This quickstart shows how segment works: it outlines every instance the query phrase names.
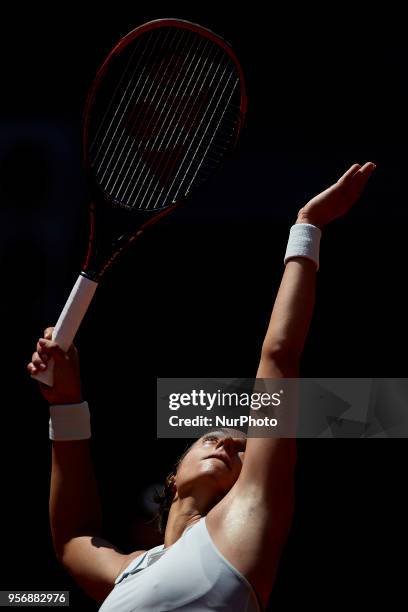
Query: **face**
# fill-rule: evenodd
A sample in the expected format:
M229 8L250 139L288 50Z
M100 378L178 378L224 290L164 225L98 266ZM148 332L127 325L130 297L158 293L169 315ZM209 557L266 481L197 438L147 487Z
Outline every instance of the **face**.
M241 470L245 452L246 440L245 435L235 429L228 431L218 431L210 432L195 442L182 460L178 467L175 481L178 493L182 496L190 494L202 485L209 494L218 498L224 496L231 488L237 480Z

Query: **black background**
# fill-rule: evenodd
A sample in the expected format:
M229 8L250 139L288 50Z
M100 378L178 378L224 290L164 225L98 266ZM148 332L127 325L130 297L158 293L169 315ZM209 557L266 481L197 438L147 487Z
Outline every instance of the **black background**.
M134 5L116 3L112 6L88 6L89 14L69 4L21 9L3 19L1 40L0 191L3 343L2 472L2 589L70 589L72 610L97 610L54 559L48 524L50 456L47 407L24 369L42 328L55 322L80 269L87 238L86 196L81 165L81 114L87 91L98 67L117 40L141 22L169 15L202 23L228 39L242 62L247 81L249 104L247 121L238 149L217 175L191 200L131 248L103 282L78 335L84 390L93 414L95 463L103 499L107 536L127 552L154 542L150 527L140 534L143 519L141 494L149 484L161 482L185 444L155 439L155 380L157 376L252 377L281 275L288 232L300 206L335 180L354 162L374 161L378 166L361 200L345 219L337 220L323 232L315 314L302 361L302 375L320 377L405 377L406 367L406 238L408 217L404 185L406 160L407 48L401 17L393 8L353 7L338 3L324 9L266 6L253 4L239 8L234 4L185 10L178 5ZM369 605L382 600L395 608L401 591L400 555L406 551L405 440L304 440L299 443L296 516L269 608L283 611L300 602L319 611L339 605Z

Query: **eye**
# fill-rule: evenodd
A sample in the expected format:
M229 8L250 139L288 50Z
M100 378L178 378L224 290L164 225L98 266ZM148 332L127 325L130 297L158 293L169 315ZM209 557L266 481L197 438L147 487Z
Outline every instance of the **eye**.
M203 442L209 441L213 441L218 442L219 438L217 436L213 435L208 435L203 438Z

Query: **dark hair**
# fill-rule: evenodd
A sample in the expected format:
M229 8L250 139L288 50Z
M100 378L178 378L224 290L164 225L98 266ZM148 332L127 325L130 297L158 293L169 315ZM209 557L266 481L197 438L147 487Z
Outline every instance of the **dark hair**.
M180 464L197 440L195 440L188 444L186 449L175 464L172 471L167 476L162 491L156 490L153 500L159 506L158 511L154 519L156 522L159 533L164 535L166 527L169 513L174 497L174 479Z
M172 471L167 475L162 491L156 490L153 499L159 506L158 511L154 519L156 522L158 530L161 535L165 533L168 517L174 497L174 480L179 466L197 440L196 439L189 443L186 449L174 466ZM214 432L222 432L227 433L236 437L246 437L245 433L239 430L228 428L220 428L207 432L204 435Z

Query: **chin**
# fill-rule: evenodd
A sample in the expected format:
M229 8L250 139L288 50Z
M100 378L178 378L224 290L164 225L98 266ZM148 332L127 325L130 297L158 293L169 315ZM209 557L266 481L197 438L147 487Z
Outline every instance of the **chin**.
M200 471L200 476L210 478L218 483L220 488L229 490L232 486L231 479L231 473L225 464L216 459L212 460L206 460Z

